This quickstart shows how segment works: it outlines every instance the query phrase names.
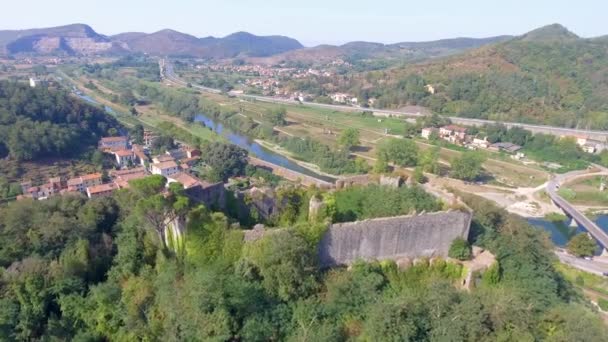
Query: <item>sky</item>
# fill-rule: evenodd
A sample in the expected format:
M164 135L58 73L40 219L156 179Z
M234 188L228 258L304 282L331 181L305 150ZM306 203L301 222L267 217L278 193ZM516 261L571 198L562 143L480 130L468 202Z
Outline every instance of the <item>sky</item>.
M71 23L85 23L92 26L97 32L108 35L129 31L152 32L168 28L198 36L224 36L237 31L245 31L260 35L280 34L295 38L307 46L322 44L339 44L351 41L368 41L388 43L411 41L425 41L445 38L464 37L486 37L507 34L521 34L538 27L554 23L562 24L580 36L590 37L608 34L605 18L608 11L608 1L604 0L367 0L307 0L303 1L275 0L164 0L4 0L0 14L0 29L19 29L65 25Z

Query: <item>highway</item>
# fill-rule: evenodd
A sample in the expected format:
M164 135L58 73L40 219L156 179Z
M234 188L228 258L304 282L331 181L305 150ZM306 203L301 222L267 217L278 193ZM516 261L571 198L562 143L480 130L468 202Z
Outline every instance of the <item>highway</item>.
M547 181L546 191L552 201L583 228L592 235L603 248L608 249L608 234L601 229L598 225L587 217L559 195L558 192L559 186L567 182L576 178L589 175L588 170L580 170L571 172L557 176L548 182Z
M542 133L560 136L566 135L573 136L586 136L592 139L603 141L608 140L608 131L590 130L568 128L551 126L519 123L488 120L458 117L451 116L450 119L453 123L470 126L479 126L500 123L508 127L520 127L529 130L534 133ZM346 112L359 112L363 110L373 111L374 115L380 116L421 117L425 114L391 110L368 108L363 108L340 105L323 104L311 102L307 102L303 104L312 107L328 109ZM241 98L278 104L301 105L302 103L298 101L290 99L245 94L230 92L229 95ZM173 70L173 65L166 59L160 59L159 64L162 78L178 85L185 86L188 84L177 77ZM222 90L191 84L189 85L193 88L198 89L209 93L220 94Z

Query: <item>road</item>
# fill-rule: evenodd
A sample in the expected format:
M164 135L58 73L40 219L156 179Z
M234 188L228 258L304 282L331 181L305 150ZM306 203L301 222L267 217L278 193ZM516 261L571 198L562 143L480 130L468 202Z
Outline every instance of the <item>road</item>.
M592 139L603 141L608 140L608 131L589 130L530 124L479 119L456 117L449 117L453 123L471 126L482 126L488 124L492 124L501 123L508 127L520 127L535 133L542 133L560 136L567 135L571 136L582 135L587 136ZM365 108L353 107L341 105L322 104L311 102L306 102L305 106L348 112L359 112L363 110L373 111L375 115L385 116L389 115L403 117L423 117L425 114L392 110ZM280 104L299 105L303 104L296 100L273 97L243 94L230 92L229 95L245 99L252 99L259 101ZM161 72L161 78L165 79L175 84L186 86L188 84L176 76L173 70L173 65L165 59L160 59L159 64ZM198 89L209 93L220 94L222 90L191 84L189 85L193 88Z
M561 262L586 272L593 273L598 275L602 275L608 271L608 264L600 262L576 257L566 253L562 251L555 251L555 253L558 257Z
M547 182L546 191L552 201L595 238L603 248L608 249L608 234L601 229L597 224L587 217L559 195L558 192L559 186L567 182L580 177L591 175L587 170L581 170L579 171L575 171L560 175ZM605 170L596 174L605 174Z

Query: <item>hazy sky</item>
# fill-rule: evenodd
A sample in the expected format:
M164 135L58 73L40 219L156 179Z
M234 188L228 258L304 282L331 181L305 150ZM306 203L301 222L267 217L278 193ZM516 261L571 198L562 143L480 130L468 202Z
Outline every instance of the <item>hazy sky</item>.
M540 26L553 23L561 23L577 34L586 37L608 34L608 26L605 19L608 12L608 0L364 0L303 0L298 1L278 0L164 0L3 0L0 12L0 29L16 29L53 26L79 22L89 24L99 33L108 34L130 31L152 32L165 28L169 28L199 36L223 36L236 31L248 31L259 35L278 34L294 37L306 45L325 43L333 44L356 40L383 42L419 41L455 37L484 37L505 34L520 34Z

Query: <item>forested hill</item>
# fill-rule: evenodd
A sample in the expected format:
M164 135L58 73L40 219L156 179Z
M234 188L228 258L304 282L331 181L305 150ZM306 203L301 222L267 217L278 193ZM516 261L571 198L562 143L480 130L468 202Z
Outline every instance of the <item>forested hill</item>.
M43 87L31 88L25 84L3 81L0 85L0 158L9 155L12 159L23 160L34 160L40 157L71 156L88 147L95 145L100 137L116 131L120 127L117 121L100 109L71 96L65 91Z
M363 74L355 81L351 90L363 99L374 97L378 99L376 106L394 108L409 104L423 105L439 113L477 118L549 124L583 128L608 129L608 39L581 39L562 26L555 24L538 29L505 42L479 48L460 55L430 62ZM425 85L433 85L434 94L425 89Z

